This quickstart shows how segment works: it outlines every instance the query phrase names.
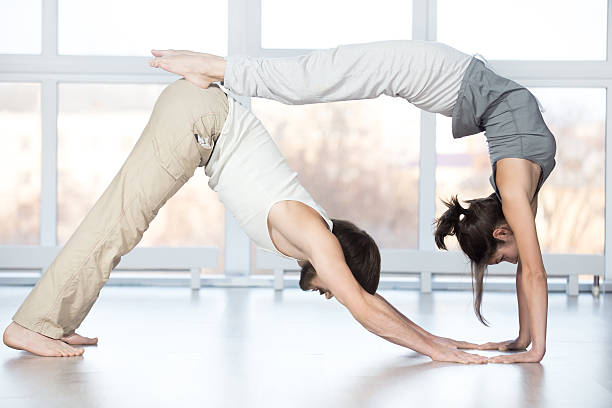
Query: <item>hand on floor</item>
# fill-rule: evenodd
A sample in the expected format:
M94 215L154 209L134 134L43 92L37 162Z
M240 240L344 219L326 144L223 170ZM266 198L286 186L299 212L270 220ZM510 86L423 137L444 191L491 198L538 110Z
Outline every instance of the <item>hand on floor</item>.
M467 353L456 349L451 347L447 347L442 345L439 345L430 356L431 359L435 361L446 362L452 362L466 364L485 364L489 361L486 357L475 354Z
M539 363L543 357L544 353L539 353L531 350L529 351L523 352L506 355L500 355L489 358L488 361L491 363L506 363L504 364L513 363Z
M444 346L453 348L458 349L479 349L480 346L477 344L464 341L458 341L453 339L435 336L433 340L436 343Z
M483 344L478 345L478 350L497 350L501 351L518 350L524 350L530 345L531 341L518 338L517 339L499 342L490 342Z

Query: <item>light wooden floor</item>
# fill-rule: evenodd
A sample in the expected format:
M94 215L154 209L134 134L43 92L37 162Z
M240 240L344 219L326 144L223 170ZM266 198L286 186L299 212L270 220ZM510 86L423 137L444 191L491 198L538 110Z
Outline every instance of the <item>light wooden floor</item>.
M542 364L467 366L429 362L428 358L384 341L365 331L336 300L327 301L317 294L291 289L276 294L270 289L204 289L198 293L185 288L106 287L80 331L84 335L100 336L100 346L87 348L83 357L58 359L37 357L0 346L0 407L27 407L302 407L612 407L612 294L595 300L589 293L571 299L562 294L550 294L548 352ZM382 295L411 318L435 333L480 342L505 339L517 334L516 302L513 293L485 293L484 311L493 326L488 329L477 322L471 311L471 294L467 292L438 292L425 296L413 291L382 291ZM0 287L0 323L5 326L30 288Z

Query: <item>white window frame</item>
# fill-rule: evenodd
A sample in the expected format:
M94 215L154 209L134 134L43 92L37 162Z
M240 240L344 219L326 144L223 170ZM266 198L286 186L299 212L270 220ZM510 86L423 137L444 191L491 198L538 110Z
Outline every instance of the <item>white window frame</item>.
M176 76L148 68L147 57L70 56L57 54L58 26L58 0L42 0L42 51L40 55L0 55L0 82L32 82L41 84L41 115L42 123L40 244L30 246L0 246L0 271L29 270L40 273L46 269L60 248L57 243L57 141L58 83L171 83ZM612 157L612 120L612 96L609 90L612 85L612 0L608 0L607 57L605 61L490 61L496 72L529 86L548 87L594 87L606 89L606 101L605 238L604 255L543 254L549 276L560 276L567 279L568 294L578 294L578 274L590 274L612 278L612 221L612 180L612 166L608 165L607 157ZM166 269L191 271L191 286L195 288L204 285L238 285L283 287L284 271L297 269L295 263L260 250L256 251L256 268L275 270L274 280L251 275L250 242L230 214L226 211L225 234L225 275L220 277L199 278L199 267L215 267L218 262L218 248L156 248L153 262L148 248L137 248L124 258L117 269L152 269L152 262ZM436 117L432 113L421 112L418 218L418 246L416 250L381 249L385 281L393 283L394 276L408 273L419 277L421 292L432 291L432 274L463 274L469 272L465 258L458 252L436 252L430 222L435 217ZM303 49L262 49L261 44L261 0L228 0L228 54L245 54L270 57L298 55L311 51ZM436 0L413 0L412 39L436 40ZM516 272L511 265L499 265L489 268L492 275L512 275ZM37 276L24 279L8 279L0 276L0 283L34 283ZM129 282L146 283L153 280L143 278ZM444 284L434 287L446 288Z

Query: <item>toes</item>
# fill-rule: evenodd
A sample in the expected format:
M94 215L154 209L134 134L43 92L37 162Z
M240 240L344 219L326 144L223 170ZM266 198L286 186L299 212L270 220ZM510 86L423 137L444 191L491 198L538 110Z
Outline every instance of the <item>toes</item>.
M98 340L98 338L91 338L79 335L80 334L75 333L74 334L67 336L63 337L62 340L65 343L72 345L93 345L97 344Z

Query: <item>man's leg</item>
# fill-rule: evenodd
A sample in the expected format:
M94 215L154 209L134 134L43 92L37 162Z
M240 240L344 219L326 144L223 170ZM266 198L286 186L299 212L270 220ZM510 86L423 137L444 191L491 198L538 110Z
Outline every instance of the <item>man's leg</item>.
M179 190L194 173L195 169L207 162L212 149L206 149L197 143L193 133L197 133L205 140L216 140L227 115L228 105L226 95L218 88L201 89L184 80L179 80L166 88L157 101L148 124L124 164L109 186L83 220L16 313L11 324L4 333L4 342L10 347L27 350L36 354L56 356L81 354L83 352L67 345L93 342L74 333L90 310L113 269L124 255L138 243L161 207Z

